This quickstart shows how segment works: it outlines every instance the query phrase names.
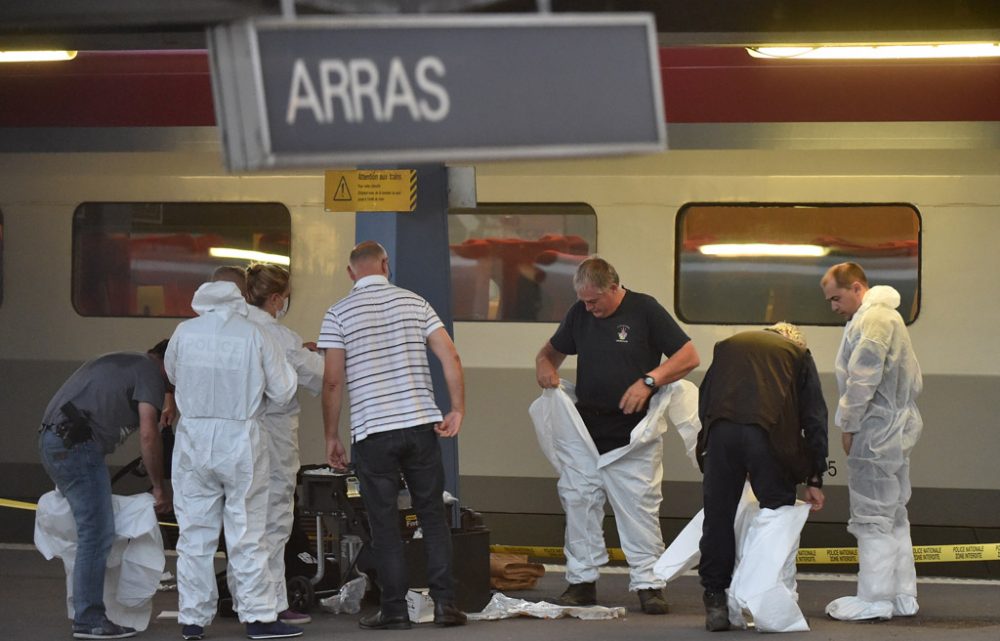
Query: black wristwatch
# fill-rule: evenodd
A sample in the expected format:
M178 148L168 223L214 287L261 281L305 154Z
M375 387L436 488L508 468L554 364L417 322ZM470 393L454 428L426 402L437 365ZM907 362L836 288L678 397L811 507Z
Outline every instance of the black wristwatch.
M656 390L657 388L655 378L647 374L642 380L647 387L652 390Z

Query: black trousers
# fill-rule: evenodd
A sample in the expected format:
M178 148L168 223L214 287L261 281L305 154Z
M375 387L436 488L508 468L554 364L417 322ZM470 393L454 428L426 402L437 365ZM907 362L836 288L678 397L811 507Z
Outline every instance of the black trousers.
M451 533L447 525L443 500L444 478L440 447L433 423L420 426L376 433L352 445L352 451L371 532L374 563L381 592L381 609L385 616L404 616L408 613L405 598L409 585L406 563L400 533L400 518L397 504L400 472L405 480L423 533L428 585L431 597L437 602L454 602L454 587L451 569L452 555Z
M734 569L736 548L734 520L747 476L761 508L775 508L794 504L796 499L796 484L775 457L766 431L759 426L740 424L719 420L712 424L709 431L704 466L703 494L704 498L704 520L702 537L700 543L701 558L699 573L703 587L708 591L720 591L729 587Z

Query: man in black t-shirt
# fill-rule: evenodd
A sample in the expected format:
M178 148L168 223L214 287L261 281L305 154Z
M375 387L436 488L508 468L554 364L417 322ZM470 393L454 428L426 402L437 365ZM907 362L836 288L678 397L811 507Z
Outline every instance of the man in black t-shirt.
M557 388L560 384L558 369L567 355L577 355L577 408L599 454L629 445L631 431L644 417L650 398L657 388L681 379L700 363L692 342L669 314L653 297L624 289L614 268L605 260L594 257L582 262L573 280L578 300L569 310L560 326L536 357L536 377L541 388ZM658 440L655 447L632 450L605 468L600 479L592 479L595 487L570 487L587 481L560 479L560 498L567 514L566 547L568 588L560 598L563 605L595 605L598 566L607 561L601 526L605 496L612 504L623 549L630 567L630 590L638 592L644 613L663 614L668 610L662 595L663 581L653 575L652 568L664 549L659 519L662 444Z

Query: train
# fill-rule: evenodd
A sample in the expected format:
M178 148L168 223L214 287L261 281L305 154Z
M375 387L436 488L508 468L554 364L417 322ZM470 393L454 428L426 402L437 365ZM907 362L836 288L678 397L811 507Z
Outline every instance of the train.
M710 364L714 343L740 331L782 320L801 323L818 366L827 404L837 405L833 365L843 326L823 300L818 281L826 264L853 259L869 267L873 282L896 286L925 379L920 405L926 428L913 454L911 516L915 545L1000 542L1000 440L996 437L1000 412L1000 254L995 249L1000 233L1000 117L965 122L945 113L938 120L826 122L672 122L666 152L630 157L476 163L476 205L449 211L454 337L466 372L467 420L458 441L459 500L482 515L496 545L561 546L563 521L553 470L540 451L526 408L540 393L534 374L534 358L574 299L571 281L576 262L595 252L615 264L625 287L657 297L694 341L702 364L689 378L697 384ZM285 322L307 340L315 340L324 311L352 286L345 269L359 214L325 212L323 169L230 174L223 169L217 132L205 122L68 126L55 120L17 129L0 117L0 401L4 446L0 451L0 497L32 501L52 487L37 458L37 428L48 399L75 368L98 353L146 349L170 333L189 311L190 294L218 265L260 260L286 261L292 275L292 299ZM663 528L668 542L701 507L700 474L687 457L678 434L665 434ZM828 506L810 519L802 537L805 546L849 546L845 461L831 416ZM322 463L324 448L319 400L303 394L300 437L303 463ZM4 519L0 540L30 540L30 515ZM114 468L138 455L133 441L108 458ZM997 563L962 564L964 573L995 576ZM575 362L569 358L561 373L572 380ZM212 251L225 246L244 250L237 256ZM789 246L802 247L803 255L784 255ZM607 527L608 544L616 545L614 527Z

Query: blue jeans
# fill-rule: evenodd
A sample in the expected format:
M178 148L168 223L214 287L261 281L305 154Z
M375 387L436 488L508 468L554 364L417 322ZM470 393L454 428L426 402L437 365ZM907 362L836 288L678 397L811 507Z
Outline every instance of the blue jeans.
M98 627L106 620L103 598L106 567L115 532L109 473L104 461L104 454L100 446L92 440L77 444L70 449L65 448L62 440L50 428L41 432L39 439L39 453L44 468L70 505L77 528L77 551L73 574L74 627Z
M352 457L355 463L371 531L374 562L381 591L381 609L385 616L405 616L407 612L405 597L409 584L402 542L400 536L400 518L397 504L400 472L405 480L423 533L429 593L435 602L448 603L454 602L454 585L451 569L452 553L451 536L446 520L443 500L444 474L437 434L433 430L433 423L370 435L352 446Z

